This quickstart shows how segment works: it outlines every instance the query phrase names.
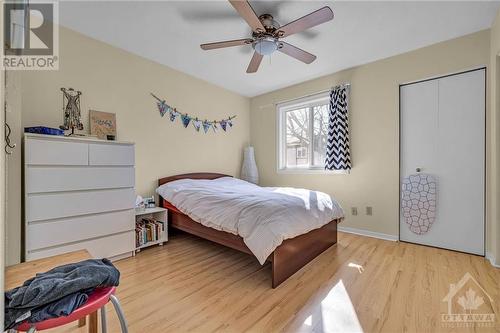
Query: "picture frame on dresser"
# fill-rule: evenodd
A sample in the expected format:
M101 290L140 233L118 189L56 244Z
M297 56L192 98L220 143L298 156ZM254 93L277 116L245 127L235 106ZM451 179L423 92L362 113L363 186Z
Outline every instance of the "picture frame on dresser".
M85 249L95 258L108 258L115 260L134 255L135 249L135 146L133 142L107 141L85 137L66 137L25 133L24 140L24 260L28 261L73 251Z

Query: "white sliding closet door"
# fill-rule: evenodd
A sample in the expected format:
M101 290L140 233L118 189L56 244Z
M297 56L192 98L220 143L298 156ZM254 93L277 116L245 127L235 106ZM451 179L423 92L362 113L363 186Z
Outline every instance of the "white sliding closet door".
M410 195L414 202L410 204L404 199L400 202L403 207L409 207L413 210L400 211L400 240L465 252L484 255L485 145L485 70L481 69L449 76L400 86L401 147L400 166L401 184L410 182L414 192ZM427 186L435 186L436 190L435 197L430 196L431 201L426 201ZM428 228L413 227L413 232L408 222L418 225L428 216L425 224ZM435 206L435 213L429 213L428 208L432 211ZM407 192L400 190L403 197ZM415 186L418 182L421 186Z

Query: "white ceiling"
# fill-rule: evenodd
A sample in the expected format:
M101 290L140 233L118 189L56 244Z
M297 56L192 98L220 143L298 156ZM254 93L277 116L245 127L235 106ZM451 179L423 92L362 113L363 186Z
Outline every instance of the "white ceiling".
M270 13L283 25L326 5L333 9L335 16L334 20L284 40L316 55L318 59L309 66L279 52L265 58L256 74L245 73L252 54L251 46L238 47L208 51L202 51L198 44L202 43L249 37L250 30L245 21L239 17L228 1L158 1L154 2L138 1L77 1L60 3L60 21L63 25L99 40L205 80L246 96L253 96L366 63L481 30L490 27L500 3L475 1L466 2L402 1L398 2L318 1L249 1L257 14Z

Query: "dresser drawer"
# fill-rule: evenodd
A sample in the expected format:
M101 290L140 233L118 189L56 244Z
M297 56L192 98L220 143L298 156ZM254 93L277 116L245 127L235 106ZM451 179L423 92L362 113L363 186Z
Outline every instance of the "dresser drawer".
M89 144L89 165L120 165L131 166L135 164L135 159L134 146L132 145L99 144Z
M84 241L40 250L27 251L27 261L29 261L56 255L85 249L90 253L93 258L108 258L129 252L135 251L135 230L122 233Z
M26 164L31 165L88 165L88 144L80 142L56 141L52 141L40 139L30 139L32 138L26 140L25 144L26 154Z
M128 210L74 217L28 224L27 228L26 247L28 251L61 245L122 232L135 229L135 209Z
M26 173L26 187L27 193L35 193L98 189L103 189L135 187L135 171L134 167L74 167L70 168L58 167L28 167Z
M135 193L133 188L128 188L124 189L118 189L76 192L37 194L28 194L26 202L26 220L29 222L89 214L128 209L134 208L135 204Z

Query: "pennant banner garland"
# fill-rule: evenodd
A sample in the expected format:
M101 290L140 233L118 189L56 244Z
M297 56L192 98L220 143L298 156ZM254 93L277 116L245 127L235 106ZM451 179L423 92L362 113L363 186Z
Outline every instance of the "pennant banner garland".
M161 117L164 117L168 112L170 121L174 122L179 115L183 126L187 128L191 122L198 133L202 127L205 134L208 132L211 127L215 133L218 129L217 124L220 124L220 128L225 132L232 128L233 124L233 119L237 116L232 116L228 118L217 121L199 120L199 118L191 116L187 114L183 114L179 112L174 108L170 106L163 100L162 100L152 93L150 94L158 101L157 106Z

